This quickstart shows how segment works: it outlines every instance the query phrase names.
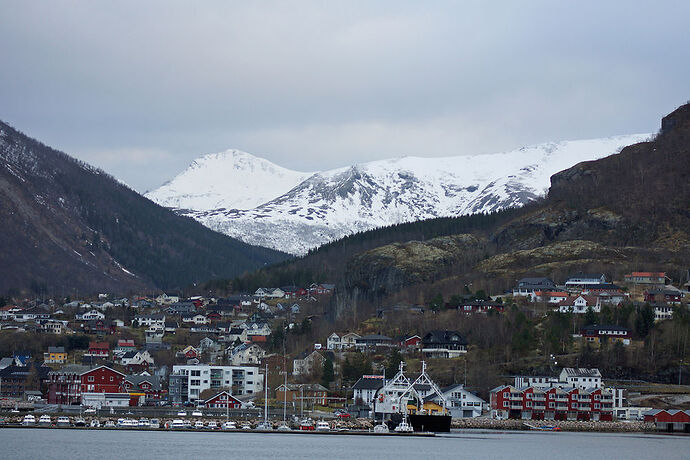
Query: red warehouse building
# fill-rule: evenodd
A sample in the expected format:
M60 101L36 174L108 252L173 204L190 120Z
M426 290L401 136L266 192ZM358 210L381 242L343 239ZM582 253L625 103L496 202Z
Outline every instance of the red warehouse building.
M204 402L206 408L220 408L227 409L228 407L232 409L237 409L241 408L242 403L237 399L227 392L223 391L210 398Z
M118 393L122 391L124 380L126 376L122 373L110 368L106 366L101 366L81 374L81 393Z

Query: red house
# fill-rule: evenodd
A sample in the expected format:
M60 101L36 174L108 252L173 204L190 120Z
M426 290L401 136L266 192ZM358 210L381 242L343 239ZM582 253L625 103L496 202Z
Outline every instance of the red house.
M222 318L221 314L217 311L210 311L206 316L207 319L211 322L216 322L221 320Z
M83 355L88 357L103 358L109 358L109 346L108 342L90 342L88 351Z
M239 409L242 403L226 391L222 391L204 402L206 408L225 408Z
M690 410L681 411L676 409L666 410L659 410L657 409L645 414L644 418L645 422L650 422L655 423L657 430L668 432L681 432L690 433Z
M683 298L683 294L681 291L669 289L653 289L644 292L644 298L645 302L652 303L663 303L677 305L681 304Z
M404 340L403 341L401 345L405 348L410 349L419 349L421 345L422 340L420 336L416 335L412 335L414 336L409 337Z
M96 368L81 374L81 393L117 393L121 392L122 386L126 375L106 366L100 366Z

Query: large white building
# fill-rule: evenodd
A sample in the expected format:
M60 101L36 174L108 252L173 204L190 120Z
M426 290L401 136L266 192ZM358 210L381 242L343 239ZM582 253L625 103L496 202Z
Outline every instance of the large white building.
M197 364L195 365L174 365L169 384L169 391L171 399L178 402L198 400L203 391L209 389L219 390L228 388L233 396L260 394L263 390L263 374L259 374L259 366L217 366L205 364Z
M602 388L602 377L600 372L598 369L590 368L563 368L559 376L559 380L566 383L566 384L577 388L592 389Z

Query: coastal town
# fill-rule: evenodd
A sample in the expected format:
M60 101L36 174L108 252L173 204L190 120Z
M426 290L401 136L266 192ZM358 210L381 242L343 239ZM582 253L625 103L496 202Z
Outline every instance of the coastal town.
M604 431L611 422L647 422L646 429L689 432L690 413L687 409L688 392L679 372L678 397L666 399L662 407L641 403L643 395L592 368L558 366L559 354L550 355L550 375L498 375L490 387L467 386L468 358L475 346L457 329L409 329L407 334L392 337L370 327L382 318L439 315L441 310L465 317L488 317L518 310L531 315L576 317L582 326L571 333L573 348L635 347L640 333L622 324L587 323L625 305L650 311L652 326L688 312L688 285L675 287L665 273L632 272L616 285L603 274L576 273L559 285L544 277L521 278L512 289L497 295L459 295L443 305L398 305L377 309L375 317L363 321L361 327L347 331L332 331L321 317L337 287L329 283L257 289L251 293L216 298L165 293L125 297L103 294L87 299L13 299L0 308L0 338L6 338L0 363L0 401L5 423L39 424L35 413L58 425L57 414L64 414L71 425L77 421L102 426L142 426L121 416L134 410L146 421L153 419L162 427L221 429L220 422L204 420L200 413L230 422L226 427L267 429L260 421L297 429L313 429L322 418L321 430L343 428L373 429L378 424L394 428L414 413L449 415L455 426L506 426L518 419L522 429L568 422L596 423ZM397 405L384 397L398 387ZM447 369L455 369L449 380Z

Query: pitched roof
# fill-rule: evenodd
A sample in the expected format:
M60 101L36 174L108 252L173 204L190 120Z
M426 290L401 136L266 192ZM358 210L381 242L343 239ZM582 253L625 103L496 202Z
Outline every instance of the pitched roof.
M157 391L161 389L160 376L154 375L153 376L149 375L127 375L124 380L131 383L136 386L138 386L144 382L150 382L152 390Z
M467 345L468 343L458 331L450 330L432 330L425 335L423 339L423 343L457 343Z
M599 369L593 368L565 368L562 370L566 372L567 377L596 377L601 378L601 374Z
M383 387L383 376L377 377L366 377L362 376L352 387L352 389L361 390L366 390L371 389L375 390Z

